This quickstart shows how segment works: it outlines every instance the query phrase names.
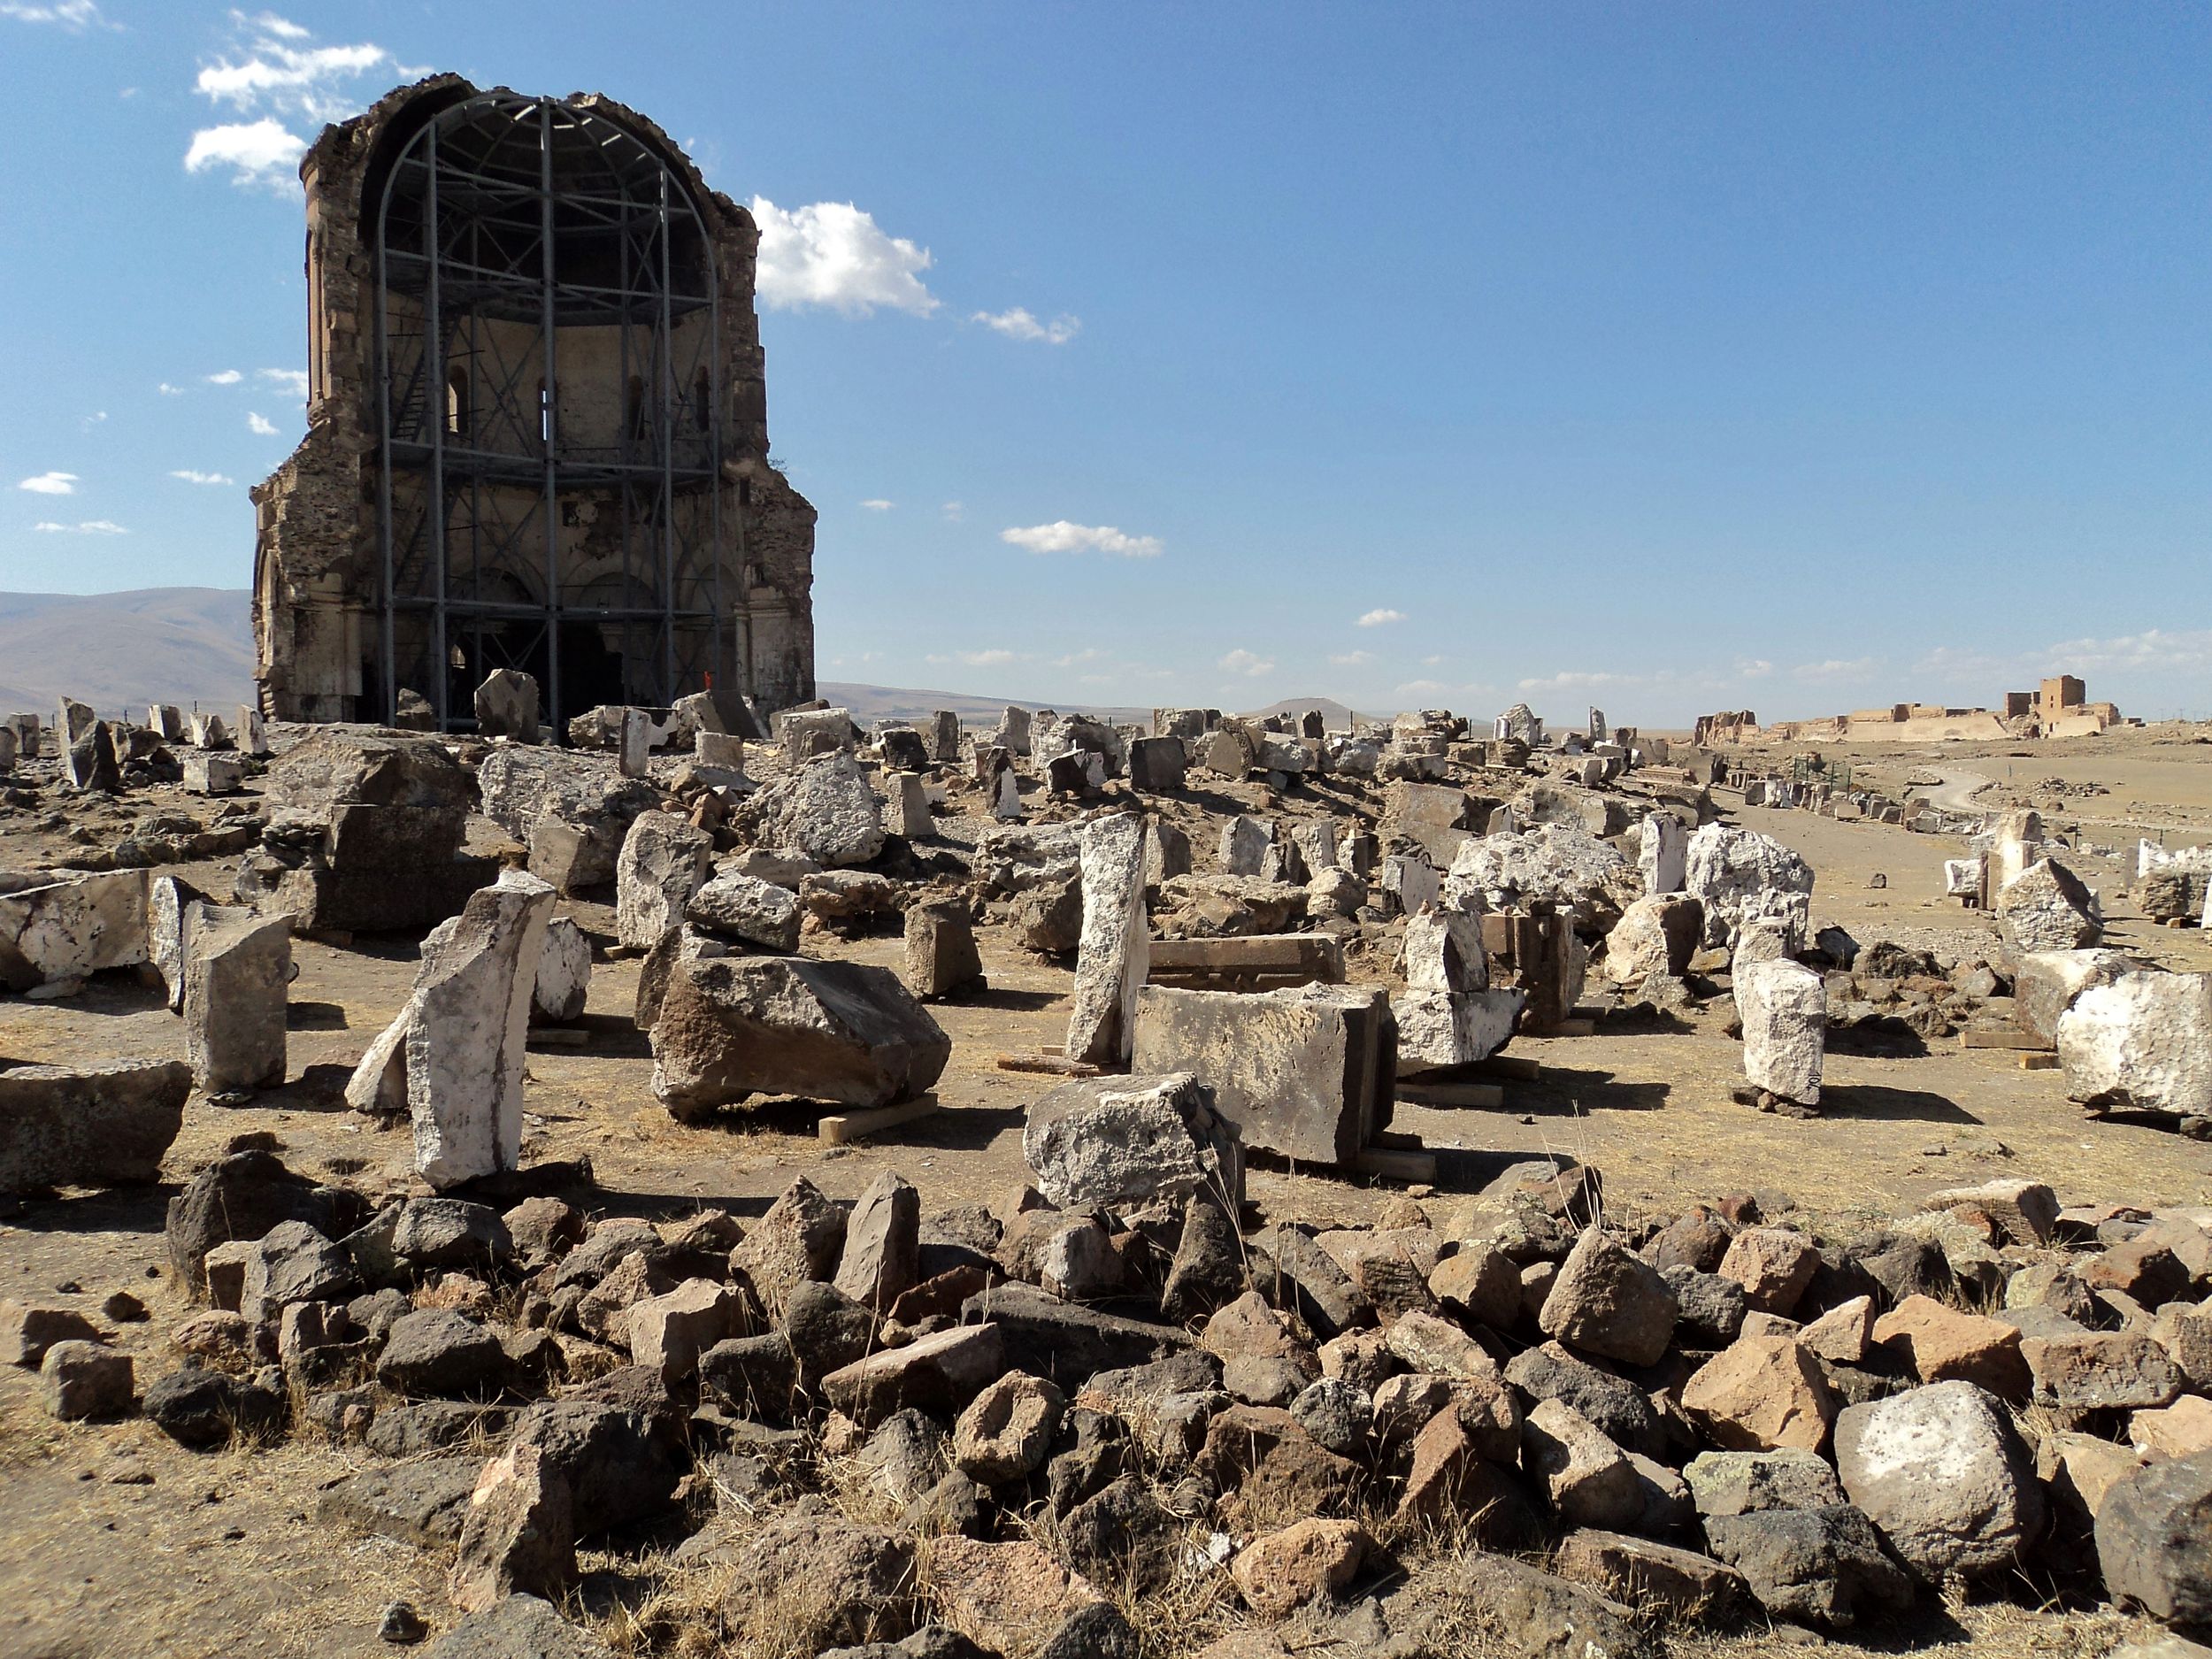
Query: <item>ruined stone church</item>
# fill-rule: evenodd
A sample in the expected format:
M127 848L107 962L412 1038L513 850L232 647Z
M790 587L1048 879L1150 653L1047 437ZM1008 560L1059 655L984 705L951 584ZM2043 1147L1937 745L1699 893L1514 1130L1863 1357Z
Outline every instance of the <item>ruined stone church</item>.
M257 513L253 611L261 709L274 719L391 721L421 698L443 730L471 726L473 688L495 668L517 667L537 677L552 729L597 704L659 705L710 688L734 722L745 697L771 710L814 695L810 596L814 511L771 462L754 275L759 233L748 210L708 186L695 165L653 122L599 95L531 97L441 74L388 94L360 117L326 128L304 157L310 431L288 460L252 493Z

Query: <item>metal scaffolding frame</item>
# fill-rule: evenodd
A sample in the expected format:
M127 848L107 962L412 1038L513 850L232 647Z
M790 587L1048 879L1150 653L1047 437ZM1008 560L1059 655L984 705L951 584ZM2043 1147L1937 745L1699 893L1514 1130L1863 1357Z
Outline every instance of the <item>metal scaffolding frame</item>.
M376 207L374 329L380 584L380 689L386 718L395 718L403 687L428 696L442 730L473 726L467 676L524 662L541 670L546 718L557 733L572 713L560 662L564 628L596 627L621 669L626 701L662 704L704 686L728 652L720 479L725 449L719 301L712 235L686 184L655 149L608 116L555 100L492 92L440 111L397 150ZM613 330L619 419L612 443L570 440L561 410L561 331L590 326ZM620 569L565 592L560 532L611 509L619 516Z

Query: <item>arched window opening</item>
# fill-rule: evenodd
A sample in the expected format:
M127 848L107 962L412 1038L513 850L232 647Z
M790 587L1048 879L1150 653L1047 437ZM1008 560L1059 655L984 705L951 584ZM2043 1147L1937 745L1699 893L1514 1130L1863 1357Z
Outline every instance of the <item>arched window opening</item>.
M445 419L446 432L449 436L465 442L472 436L472 418L469 376L466 367L457 365L449 369L447 380Z
M707 432L711 428L712 403L710 379L708 370L703 366L695 373L693 387L693 411L695 422L700 432Z

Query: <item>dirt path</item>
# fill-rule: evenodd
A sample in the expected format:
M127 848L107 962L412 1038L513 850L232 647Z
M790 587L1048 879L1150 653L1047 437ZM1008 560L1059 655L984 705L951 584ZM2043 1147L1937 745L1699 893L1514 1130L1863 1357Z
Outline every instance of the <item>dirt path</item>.
M1937 786L1916 786L1911 793L1943 811L1970 816L1982 810L1974 803L1974 796L1992 786L1995 780L1986 775L1969 771L1945 769L1940 772L1942 781Z

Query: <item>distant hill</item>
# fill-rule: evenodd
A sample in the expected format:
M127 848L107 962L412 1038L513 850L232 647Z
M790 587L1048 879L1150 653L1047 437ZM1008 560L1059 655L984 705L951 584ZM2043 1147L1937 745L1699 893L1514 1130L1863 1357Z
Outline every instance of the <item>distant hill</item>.
M250 591L242 589L165 588L96 595L0 593L0 712L35 711L50 724L58 696L70 695L111 718L132 710L142 720L145 704L159 702L221 707L251 700L254 694Z
M967 725L994 725L1010 702L1030 710L1048 707L1061 713L1086 713L1113 722L1149 721L1152 710L1032 699L989 698L941 691L891 687L849 682L818 681L818 696L833 706L843 706L864 729L878 720L919 720L940 710L951 710Z
M146 704L158 702L219 707L253 700L253 657L249 589L164 588L88 595L0 593L0 712L35 711L50 723L57 698L65 695L93 705L103 716L142 715ZM944 691L822 680L818 695L833 704L846 707L864 727L888 719L921 720L941 708L954 710L968 725L995 723L1009 700ZM1151 709L1031 699L1015 699L1025 709L1048 707L1124 723L1149 721ZM1255 717L1320 709L1333 729L1348 725L1352 712L1339 702L1324 698L1287 698L1250 712Z
M1302 715L1310 710L1319 710L1331 730L1348 729L1356 712L1337 700L1317 697L1289 697L1276 701L1262 708L1246 711L1242 718L1258 719L1278 715Z

